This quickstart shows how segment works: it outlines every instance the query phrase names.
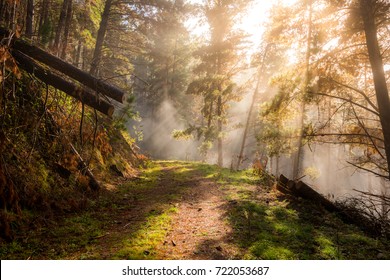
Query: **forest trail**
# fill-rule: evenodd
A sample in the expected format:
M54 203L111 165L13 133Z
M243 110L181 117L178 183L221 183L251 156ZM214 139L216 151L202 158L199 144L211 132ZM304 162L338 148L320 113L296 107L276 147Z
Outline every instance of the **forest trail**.
M389 243L369 236L355 226L343 222L335 215L308 201L281 193L272 187L272 183L254 174L251 170L235 171L211 165L194 162L170 161L151 162L134 178L117 177L116 181L106 185L98 197L89 200L85 209L70 213L62 213L56 220L28 231L21 232L17 240L5 246L0 245L0 258L5 259L205 259L367 259L390 258L390 250Z
M122 199L119 199L121 206L113 208L122 208L120 215L112 211L109 219L113 221L110 226L105 227L105 231L96 241L93 247L83 254L106 259L124 258L149 259L226 259L239 258L241 254L238 246L233 243L233 230L227 219L227 211L232 200L227 200L229 195L222 181L218 182L213 169L208 170L208 165L201 165L194 169L194 164L179 162L157 162L153 167L146 170L147 177L142 177L123 183L121 187L113 192L114 197L123 195ZM80 258L79 252L71 258ZM254 190L257 186L251 185ZM116 205L118 202L111 201Z
M182 200L178 205L178 213L173 217L171 229L167 233L163 245L158 247L160 258L167 259L229 259L238 255L239 249L231 243L233 229L226 220L226 199L223 199L227 192L222 190L220 185L211 179L192 178L189 182L193 186L182 196Z

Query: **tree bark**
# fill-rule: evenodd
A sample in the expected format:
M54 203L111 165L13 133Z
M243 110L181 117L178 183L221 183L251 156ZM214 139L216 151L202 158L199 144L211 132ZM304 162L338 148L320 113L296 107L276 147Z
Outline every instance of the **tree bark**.
M364 25L364 31L366 38L367 47L370 63L372 70L375 90L379 113L379 117L382 128L384 140L384 146L386 155L388 175L387 176L390 180L390 100L384 70L382 57L377 36L377 29L375 19L375 11L378 5L377 1L369 0L359 0L360 10Z
M100 99L94 94L72 83L65 80L61 77L51 72L51 71L40 66L34 61L30 58L17 50L13 50L12 54L18 63L19 67L32 74L42 81L54 87L79 100L89 106L111 117L114 111L114 107L106 101Z
M32 0L27 0L27 7L26 12L27 10L26 21L26 37L29 39L31 39L33 34L33 24L34 6L34 1Z
M68 0L68 4L67 9L65 22L64 29L64 36L62 44L62 49L60 57L63 59L65 58L68 41L70 26L71 26L72 16L73 11L72 8L72 0Z
M223 110L222 105L223 107L222 100L222 93L221 91L219 97L218 95L217 104L217 124L218 134L217 138L218 154L218 166L223 167L223 136L222 134L223 130L222 125L223 127L222 116L222 112Z
M67 9L69 0L64 0L63 2L59 20L56 31L55 39L54 43L53 48L56 53L58 53L60 42L62 30L64 27Z
M99 68L102 56L102 50L105 37L107 31L108 23L109 16L112 4L112 0L106 0L104 9L97 36L94 52L90 70L89 73L92 75L96 76L98 73Z
M306 105L305 96L307 92L310 80L310 68L309 70L310 64L311 48L312 26L312 8L313 0L309 0L308 4L309 14L308 20L307 22L308 26L307 33L305 67L305 78L303 88L303 98L302 103L300 109L299 131L297 143L297 150L296 154L294 158L293 167L293 178L295 179L299 177L299 175L302 163L303 153L303 148L304 128Z
M264 53L262 58L262 62L261 66L258 71L257 81L254 93L253 94L251 103L249 109L245 126L239 154L237 163L236 170L239 170L240 164L241 164L244 157L244 152L247 135L252 114L253 110L253 108L255 104L259 89L260 86L261 76L262 73L265 65L265 61L267 53L269 49L272 44L267 44L266 49L265 47Z
M38 41L42 40L41 36L43 35L44 27L44 26L48 24L48 18L49 12L50 6L49 8L50 2L47 0L42 0L41 5L41 9L38 26Z

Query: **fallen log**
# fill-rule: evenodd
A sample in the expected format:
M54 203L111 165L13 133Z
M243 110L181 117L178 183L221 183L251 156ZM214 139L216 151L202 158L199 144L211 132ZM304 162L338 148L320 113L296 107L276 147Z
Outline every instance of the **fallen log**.
M331 212L339 212L340 210L338 207L329 200L319 193L303 182L302 181L298 181L294 186L293 191L294 192L298 194L302 197L316 202L320 204L326 209Z
M313 201L322 205L326 209L331 212L338 212L341 210L329 200L309 186L301 181L296 182L292 180L290 180L286 177L284 175L280 175L278 184L279 186L278 190L284 192L288 192L300 197Z
M297 181L290 180L283 175L281 175L277 184L277 189L282 192L294 195L308 200L313 201L321 205L330 212L335 213L345 222L351 224L355 224L363 230L370 234L378 234L377 225L374 224L365 217L365 215L358 213L359 209L352 209L353 211L341 203L334 203L329 200L309 186L301 181L295 182Z
M108 116L112 117L114 110L114 106L106 101L99 98L93 93L72 83L67 81L58 75L43 67L39 65L32 59L17 50L13 50L12 53L13 56L17 62L19 67L32 74L42 81L54 87L79 100L85 104L95 109Z
M105 95L123 104L125 97L125 93L120 89L100 79L99 79L80 69L49 53L40 48L33 45L21 39L14 39L11 45L11 48L31 57L32 58L70 77L97 92ZM0 36L9 36L9 33L6 29L0 28Z

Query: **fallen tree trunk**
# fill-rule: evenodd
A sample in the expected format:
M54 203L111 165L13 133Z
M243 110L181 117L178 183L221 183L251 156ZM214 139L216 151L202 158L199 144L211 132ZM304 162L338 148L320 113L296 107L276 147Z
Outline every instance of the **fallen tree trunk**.
M326 209L331 212L338 212L340 209L329 200L319 193L303 182L302 181L298 181L297 183L293 185L293 192L297 193L298 194L302 197L316 202L320 204Z
M344 222L356 225L369 234L378 235L380 234L380 226L376 223L367 218L365 214L360 212L360 209L351 209L342 202L334 203L326 198L322 195L306 184L301 181L295 182L297 181L290 180L283 175L281 175L277 183L276 188L280 191L284 193L291 194L308 200L313 201L321 205L330 212L335 213L341 218Z
M23 40L19 39L14 39L11 45L13 50L17 50L46 65L76 80L86 86L119 102L123 104L125 97L125 93L120 89L97 78L82 70L47 52L42 49L35 46ZM0 30L0 36L9 36L9 32L1 27Z
M339 212L340 209L333 203L322 195L306 184L301 181L296 182L287 178L283 175L280 175L278 186L279 184L278 190L285 192L287 191L297 196L313 201L322 205L326 209L331 212Z
M20 52L13 49L12 54L13 56L18 63L19 67L32 74L42 81L54 87L79 100L85 104L97 110L106 115L112 117L114 110L114 106L102 99L97 97L95 94L72 83L67 81L58 75L43 67L39 65L32 59Z

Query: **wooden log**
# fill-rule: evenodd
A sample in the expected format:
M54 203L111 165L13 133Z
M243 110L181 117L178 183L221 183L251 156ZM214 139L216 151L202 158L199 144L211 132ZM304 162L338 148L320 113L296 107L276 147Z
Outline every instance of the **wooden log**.
M284 186L287 186L287 184L289 180L289 179L282 174L281 174L279 178L279 182Z
M125 99L125 93L120 89L100 79L99 79L80 69L49 53L40 48L33 45L21 39L14 39L12 45L12 49L17 50L46 65L76 80L84 85L121 103L123 103ZM0 36L8 36L10 32L0 27Z
M276 185L276 189L283 193L289 193L288 187L289 179L282 174L281 174L278 181L277 181Z
M42 81L54 87L79 100L85 104L97 110L106 115L112 117L114 110L114 106L106 101L99 98L93 93L74 84L64 79L58 75L43 67L39 65L32 59L20 52L13 49L12 54L13 56L18 63L19 67L32 74Z
M297 196L316 202L320 204L329 211L334 212L339 212L340 210L336 205L327 199L322 195L306 184L301 181L296 182L292 180L290 180L286 177L284 175L280 175L278 185L278 189L283 192L289 191L291 193Z
M326 209L331 212L339 212L340 210L338 207L329 200L309 186L303 182L301 181L300 181L296 183L292 189L293 192L306 199L316 202L320 204Z

